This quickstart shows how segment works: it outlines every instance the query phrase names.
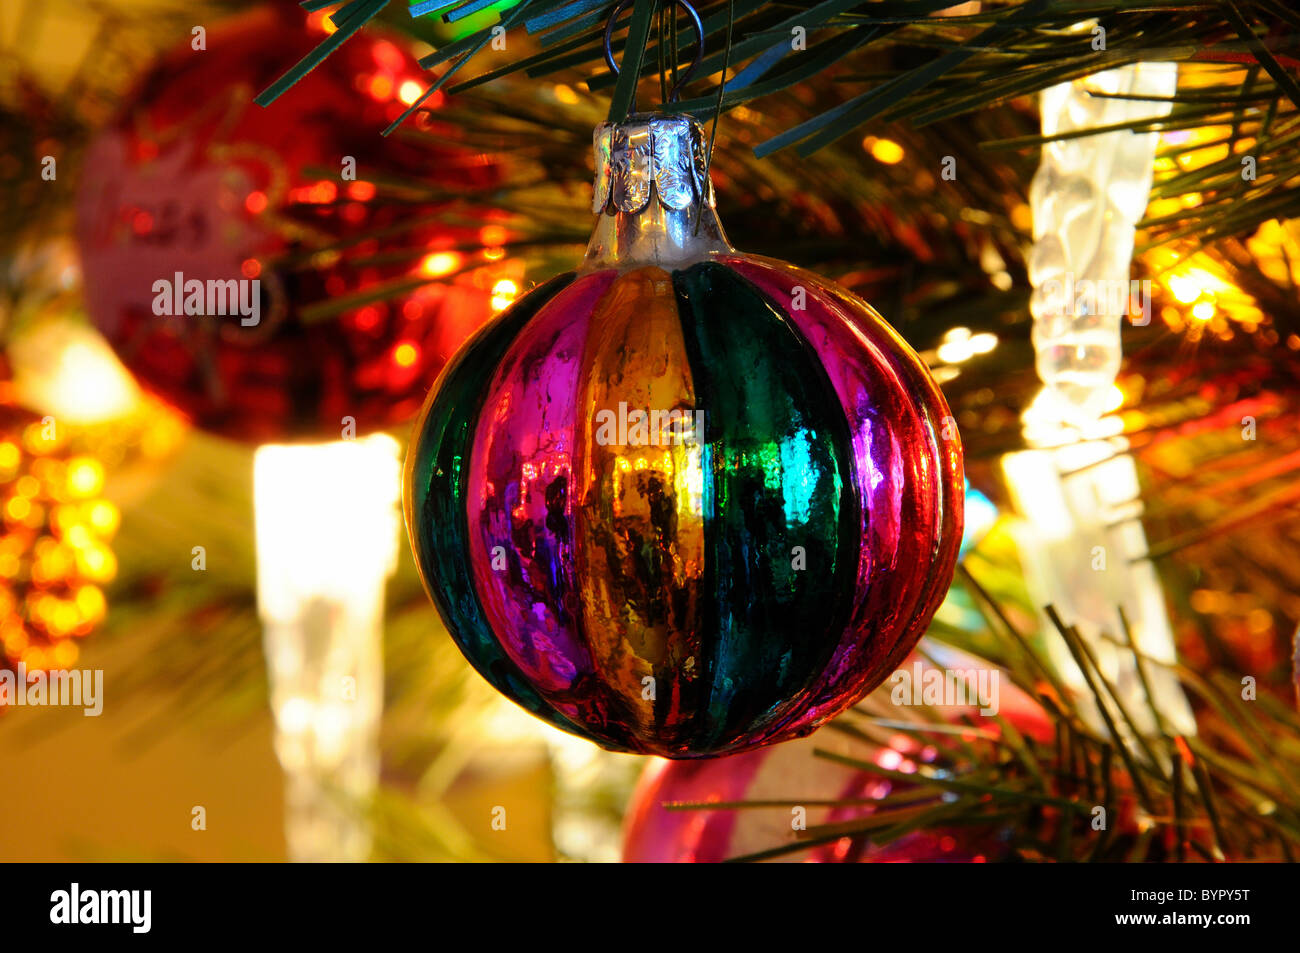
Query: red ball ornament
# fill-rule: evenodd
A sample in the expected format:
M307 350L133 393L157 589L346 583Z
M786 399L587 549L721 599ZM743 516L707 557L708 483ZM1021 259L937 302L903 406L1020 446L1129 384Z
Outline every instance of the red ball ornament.
M355 36L269 109L253 104L253 96L317 43L300 13L282 6L259 9L209 29L204 50L186 43L161 59L144 77L124 113L94 140L85 159L77 224L91 318L139 380L203 429L248 441L338 437L350 416L358 433L381 428L414 414L432 378L461 341L491 314L491 282L485 273L451 283L429 283L462 268L456 244L479 241L480 226L452 229L429 219L464 191L491 186L500 176L492 161L463 147L419 144L379 135L424 84L424 73L403 46L375 34ZM312 313L341 298L354 304L333 317Z
M906 790L907 784L814 755L814 749L829 750L860 761L871 761L891 771L909 772L934 755L916 735L898 734L888 746L873 747L832 732L719 759L653 762L642 775L625 814L623 859L627 862L670 862L715 863L799 843L791 809L805 798L804 829L864 819L888 807L873 803ZM913 831L879 846L862 837L846 837L773 856L772 860L840 863L995 862L1011 856L1010 830L1000 826L973 824ZM1000 712L1019 732L1041 743L1050 743L1054 730L1039 704L1003 679L1000 694ZM778 806L737 809L669 809L666 804L779 800ZM959 669L974 668L986 663L943 648L944 663ZM952 723L968 717L981 721L976 707L946 710ZM829 800L866 802L841 806L818 804ZM915 657L906 663L928 669L930 664Z

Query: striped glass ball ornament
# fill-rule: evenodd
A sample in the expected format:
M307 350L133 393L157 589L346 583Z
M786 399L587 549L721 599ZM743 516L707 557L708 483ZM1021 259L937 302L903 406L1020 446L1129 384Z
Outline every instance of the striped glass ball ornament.
M610 749L685 759L729 754L808 733L877 686L918 641L951 582L962 532L962 461L959 439L942 395L920 359L874 310L839 286L787 264L735 252L716 221L698 125L683 117L637 116L596 130L596 231L580 268L533 289L469 340L440 375L416 424L406 464L404 504L413 551L428 590L463 654L498 690L543 719Z

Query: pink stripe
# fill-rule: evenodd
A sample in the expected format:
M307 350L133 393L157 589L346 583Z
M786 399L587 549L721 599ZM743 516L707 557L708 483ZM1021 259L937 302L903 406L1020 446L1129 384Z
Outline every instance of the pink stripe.
M544 696L569 718L579 717L580 704L565 698L579 678L592 672L592 660L578 628L573 544L574 506L569 487L583 346L597 302L616 276L612 271L581 277L547 303L521 331L496 370L476 426L469 463L468 524L470 528L470 558L476 591L504 651Z
M817 351L840 400L852 433L853 478L861 505L861 545L853 616L828 666L797 707L764 733L771 738L792 723L819 724L838 713L881 681L913 645L944 595L960 539L960 499L956 503L956 527L952 523L952 504L937 439L922 406L927 403L947 414L947 407L919 360L882 318L869 309L837 295L822 278L780 262L745 255L725 262L769 295ZM959 454L955 485L961 487Z

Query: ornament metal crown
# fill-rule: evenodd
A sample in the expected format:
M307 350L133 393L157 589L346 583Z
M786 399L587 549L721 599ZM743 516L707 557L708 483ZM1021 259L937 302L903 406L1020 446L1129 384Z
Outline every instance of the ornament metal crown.
M710 207L715 207L715 198L709 177L703 131L692 117L646 113L634 115L625 123L601 123L594 131L595 178L592 211L596 213L641 213L655 196L668 210L682 210L703 200Z
M595 173L593 209L599 216L580 271L614 268L621 270L645 266L679 267L733 251L715 212L715 198L709 176L705 138L699 123L687 116L641 112L624 122L599 124L594 133Z

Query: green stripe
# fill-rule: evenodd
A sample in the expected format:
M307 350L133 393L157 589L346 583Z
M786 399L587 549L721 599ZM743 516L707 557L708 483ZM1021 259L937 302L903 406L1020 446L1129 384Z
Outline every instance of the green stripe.
M770 721L821 672L839 640L853 603L859 552L858 502L853 491L850 430L834 389L814 350L773 302L752 284L720 264L705 262L673 275L698 406L705 416L704 484L706 585L703 629L713 637L702 658L709 694L695 748L723 748ZM797 546L806 554L806 569L793 567Z

